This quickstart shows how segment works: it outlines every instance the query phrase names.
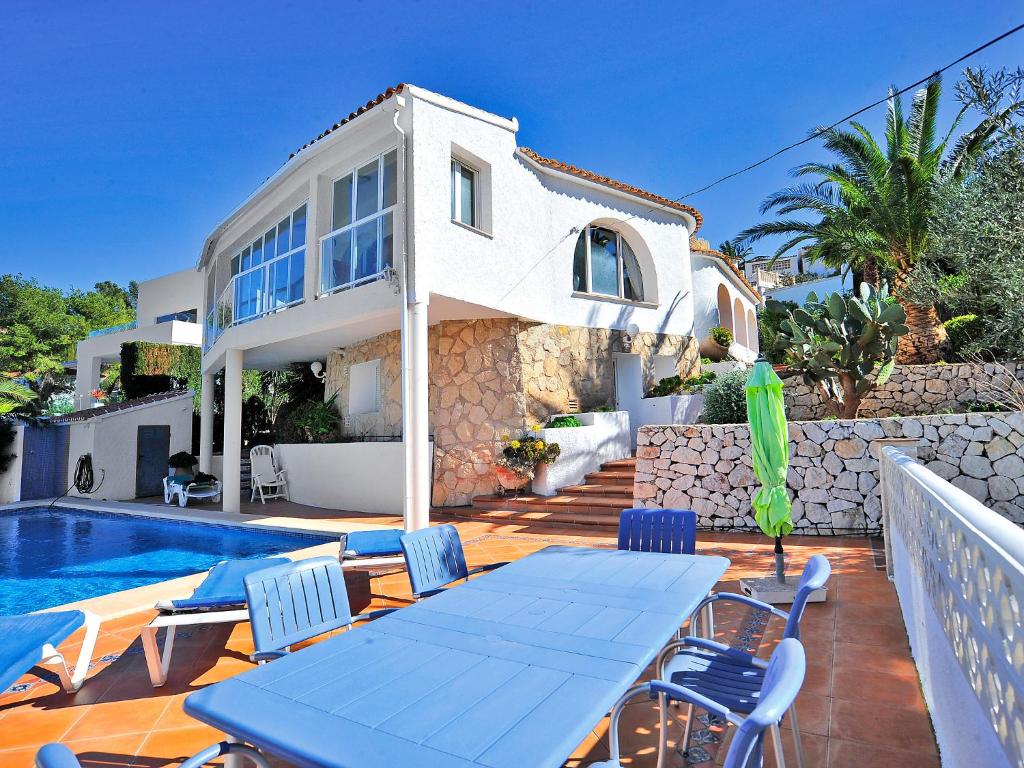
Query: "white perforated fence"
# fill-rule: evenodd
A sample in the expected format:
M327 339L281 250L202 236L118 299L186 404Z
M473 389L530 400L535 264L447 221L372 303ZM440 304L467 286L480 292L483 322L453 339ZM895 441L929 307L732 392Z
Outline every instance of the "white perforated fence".
M1024 628L1021 624L1021 602L1024 598L1024 531L894 448L884 448L881 464L882 503L889 573L895 585L944 766L1024 766Z

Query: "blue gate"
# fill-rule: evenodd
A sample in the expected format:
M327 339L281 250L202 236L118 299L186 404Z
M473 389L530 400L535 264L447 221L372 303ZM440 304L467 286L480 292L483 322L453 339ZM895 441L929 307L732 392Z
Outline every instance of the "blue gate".
M30 500L47 498L59 496L66 491L68 483L68 460L70 427L66 425L41 425L25 424L22 457L21 500Z

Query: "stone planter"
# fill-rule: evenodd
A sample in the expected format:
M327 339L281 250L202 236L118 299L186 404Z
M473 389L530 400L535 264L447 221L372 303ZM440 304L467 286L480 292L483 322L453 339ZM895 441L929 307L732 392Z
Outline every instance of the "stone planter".
M501 465L495 465L495 472L499 483L504 490L517 492L531 481L529 477Z

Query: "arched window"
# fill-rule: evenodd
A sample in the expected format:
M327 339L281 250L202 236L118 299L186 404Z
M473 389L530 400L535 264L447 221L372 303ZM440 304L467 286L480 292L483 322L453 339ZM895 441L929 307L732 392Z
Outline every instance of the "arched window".
M644 301L642 277L635 254L623 237L615 231L600 226L588 226L581 233L576 245L573 272L573 289L578 292L608 295L635 301Z
M747 324L748 348L755 352L759 352L759 336L756 316L754 310L748 308L747 313Z
M733 330L735 341L743 346L748 346L746 324L744 321L745 315L741 301L737 298L734 302L734 310L733 314L735 326Z
M718 310L719 318L718 322L720 326L733 331L732 308L731 301L728 290L724 284L720 284L718 288L717 295Z

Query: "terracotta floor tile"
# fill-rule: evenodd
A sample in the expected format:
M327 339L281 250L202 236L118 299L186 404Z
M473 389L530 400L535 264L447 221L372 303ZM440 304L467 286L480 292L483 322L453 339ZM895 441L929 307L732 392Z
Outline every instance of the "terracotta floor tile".
M940 762L938 755L919 752L909 752L893 746L880 747L833 738L829 742L829 753L828 768L882 768L939 768Z
M837 699L874 702L924 711L925 706L922 694L916 680L908 677L864 670L837 670L833 676L832 696Z
M65 738L72 739L82 739L114 734L146 733L150 731L163 713L169 701L165 696L160 698L138 699L98 703L88 708L88 710L68 732Z
M77 756L83 768L116 768L133 765L135 756L147 735L143 733L129 735L113 736L102 736L90 739L69 740L64 743Z
M86 708L77 708L49 709L28 706L12 710L6 713L0 733L0 750L24 747L37 747L49 742L61 740L72 726L86 713Z
M837 627L846 623L862 625L867 624L882 624L903 626L902 612L898 606L881 606L852 602L843 602L837 605L836 615Z
M207 726L201 724L193 726L171 730L156 731L148 735L137 753L136 765L146 768L160 768L180 765L182 761L214 743L223 740L223 734Z
M860 645L881 646L892 650L897 649L905 649L909 652L908 638L905 629L902 625L880 624L860 624L847 622L838 626L835 635L835 639L841 642Z
M34 768L34 760L38 747L32 747L30 748L24 748L8 750L0 750L0 765L4 768Z
M837 739L860 742L878 747L895 746L910 751L925 754L936 754L937 750L930 722L926 712L868 702L858 702L834 699L832 703L830 737Z

